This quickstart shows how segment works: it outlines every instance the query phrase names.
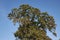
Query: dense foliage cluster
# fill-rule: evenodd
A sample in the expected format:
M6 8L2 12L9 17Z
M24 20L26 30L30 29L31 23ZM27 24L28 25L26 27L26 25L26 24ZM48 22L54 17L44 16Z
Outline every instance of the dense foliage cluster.
M51 38L50 38L46 35L47 31L46 32L47 29L51 32L56 36L56 32L55 31L56 27L55 26L55 22L53 16L48 15L48 13L46 12L42 12L38 9L30 6L28 5L22 5L18 8L14 8L11 13L8 14L9 19L11 19L15 25L16 22L17 24L18 22L19 26L18 30L14 33L15 37L17 37L21 40L51 40Z

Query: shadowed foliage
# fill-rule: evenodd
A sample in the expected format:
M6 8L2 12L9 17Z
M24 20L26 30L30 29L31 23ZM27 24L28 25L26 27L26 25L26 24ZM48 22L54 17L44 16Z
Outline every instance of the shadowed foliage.
M47 28L50 32L54 33L52 34L56 36L56 31L55 33L56 28L55 23L53 16L51 16L46 12L42 12L38 9L30 6L26 4L24 5L25 4L21 5L20 4L19 8L16 8L12 9L12 11L8 14L8 18L13 21L14 24L18 23L19 25L19 26L18 30L14 33L15 37L19 38L16 40L20 39L21 40L52 40L52 39L48 37L46 33L47 33Z

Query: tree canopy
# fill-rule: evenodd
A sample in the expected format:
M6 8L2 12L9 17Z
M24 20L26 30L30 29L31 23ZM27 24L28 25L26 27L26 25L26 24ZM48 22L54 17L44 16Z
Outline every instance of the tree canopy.
M46 12L42 12L37 8L35 8L29 5L25 4L22 5L20 5L19 8L13 8L11 12L8 14L8 18L13 21L14 24L18 23L19 25L18 29L14 34L14 36L19 38L21 40L53 40L47 36L47 29L52 33L54 33L52 34L56 36L56 31L55 33L56 28L55 24L56 26L53 16L51 16Z

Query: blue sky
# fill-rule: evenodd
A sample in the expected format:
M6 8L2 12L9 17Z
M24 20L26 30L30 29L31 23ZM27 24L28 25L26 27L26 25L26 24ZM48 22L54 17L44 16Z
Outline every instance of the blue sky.
M52 39L53 40L58 40L60 37L60 18L59 20L60 16L60 0L0 0L0 40L15 40L15 38L13 34L17 29L18 27L17 26L19 25L14 26L12 22L12 21L9 20L7 16L11 11L12 8L16 8L20 6L22 4L28 4L36 8L38 8L43 12L47 11L50 15L54 16L55 20L57 25L56 26L57 37L54 37L49 31L48 34Z

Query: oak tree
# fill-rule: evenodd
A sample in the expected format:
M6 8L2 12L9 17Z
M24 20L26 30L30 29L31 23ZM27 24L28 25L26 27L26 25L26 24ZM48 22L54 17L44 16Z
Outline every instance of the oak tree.
M19 8L16 8L12 9L12 11L8 14L8 18L13 21L14 24L18 23L19 25L18 30L14 33L15 34L13 35L21 40L53 40L47 36L47 29L52 33L54 33L52 34L56 36L56 34L55 29L56 31L56 28L55 24L56 26L53 16L51 16L46 12L42 12L37 8L35 8L26 4L22 4L24 5L20 5Z

